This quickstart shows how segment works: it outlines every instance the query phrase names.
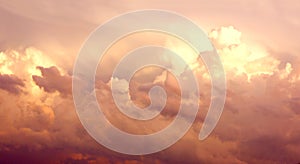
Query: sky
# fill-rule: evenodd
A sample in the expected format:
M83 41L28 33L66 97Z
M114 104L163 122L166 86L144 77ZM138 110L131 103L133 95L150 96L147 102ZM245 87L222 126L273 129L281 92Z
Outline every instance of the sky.
M247 0L177 1L105 1L101 0L73 1L66 0L42 2L37 0L19 1L8 1L0 0L0 156L0 163L7 162L72 163L214 163L296 163L300 162L300 58L299 54L300 4L297 0L284 1L272 0L253 1ZM190 62L199 82L200 93L199 108L195 121L185 136L172 146L162 151L149 155L129 156L112 151L97 143L87 132L82 125L76 113L72 95L72 81L74 64L80 49L90 34L99 26L114 17L124 13L143 9L158 9L174 11L190 19L203 29L215 47L223 63L227 82L227 94L223 113L216 127L209 137L202 141L198 140L198 135L206 115L210 103L211 90L210 77L202 61L193 66L194 58L192 49L176 38L159 33L147 32L133 34L121 39L111 47L99 63L96 75L95 90L98 101L110 122L121 130L136 134L150 134L162 129L172 122L177 114L180 101L180 90L174 77L170 72L154 67L145 68L137 72L131 81L111 78L112 72L123 56L134 48L150 44L168 47ZM148 92L152 86L158 85L164 88L168 96L164 110L154 119L147 121L136 121L121 114L113 100L111 86L112 82L116 82L121 93L126 93L138 107L147 107L150 103ZM176 63L171 63L176 68L181 69Z

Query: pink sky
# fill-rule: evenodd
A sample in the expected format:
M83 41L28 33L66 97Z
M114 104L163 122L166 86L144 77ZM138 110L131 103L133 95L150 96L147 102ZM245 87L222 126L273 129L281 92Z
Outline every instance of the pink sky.
M299 126L300 120L300 59L299 55L300 3L296 1L263 0L258 2L233 0L225 1L97 1L69 1L65 0L48 2L33 0L20 2L15 0L7 1L0 0L0 121L0 162L21 161L51 163L59 162L122 163L295 163L300 162L300 130ZM197 70L201 92L200 109L195 122L187 134L177 143L164 151L149 155L139 156L127 156L112 151L100 145L91 138L80 123L75 110L72 97L72 73L75 59L82 45L90 33L101 24L122 13L136 10L153 8L174 11L189 18L204 29L219 53L225 68L227 80L227 97L223 114L215 130L206 140L200 142L197 138L210 101L210 90L209 77L203 64ZM163 45L170 48L186 57L191 51L175 40L159 34L144 33L140 35L130 36L112 47L97 73L96 92L100 102L104 108L104 112L112 123L124 131L141 134L157 131L169 124L177 113L178 107L178 88L171 75L157 69L148 69L140 71L130 84L131 95L135 103L143 107L149 105L148 88L155 84L163 85L170 96L164 111L151 122L137 122L118 114L111 97L109 73L120 59L120 55L135 47L150 43Z

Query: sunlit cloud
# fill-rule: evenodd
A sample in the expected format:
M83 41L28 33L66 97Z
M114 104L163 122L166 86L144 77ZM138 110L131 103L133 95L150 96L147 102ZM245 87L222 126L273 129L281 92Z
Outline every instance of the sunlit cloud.
M135 5L125 2L104 2L100 5L95 1L77 2L72 6L65 0L62 4L27 1L23 2L8 1L0 4L0 17L2 21L0 32L0 163L6 159L39 162L45 160L53 162L130 163L274 163L299 163L300 148L299 137L300 78L299 41L298 32L300 25L298 20L299 14L299 1L289 1L285 3L266 1L260 3L243 1L213 2L188 1L184 4L173 2L151 2L140 1ZM169 125L177 114L180 101L180 94L177 81L171 73L162 69L151 67L138 71L132 80L114 79L110 77L111 72L122 56L131 50L147 43L166 47L179 55L189 64L199 79L200 92L199 109L195 122L184 138L168 149L155 154L135 157L117 154L98 145L83 128L76 114L72 98L71 87L72 69L76 54L89 33L100 24L119 13L135 9L150 8L170 9L187 16L203 26L221 58L226 72L227 84L227 98L223 114L216 128L207 140L199 141L197 137L205 117L210 101L210 78L205 66L191 47L179 39L168 37L160 38L162 34L147 33L143 35L122 40L109 51L97 73L96 90L98 101L109 120L120 129L129 133L142 134L149 134L156 132ZM152 120L143 122L135 121L121 114L113 101L111 86L112 81L118 82L116 90L126 96L126 104L129 97L137 107L145 108L150 104L148 90L157 84L165 89L168 97L164 111ZM165 62L171 64L179 75L185 70L177 61L165 59ZM106 77L97 79L98 74Z

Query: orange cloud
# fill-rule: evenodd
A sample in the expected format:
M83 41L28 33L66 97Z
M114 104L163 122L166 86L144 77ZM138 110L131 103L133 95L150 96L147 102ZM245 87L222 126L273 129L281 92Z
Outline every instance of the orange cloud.
M292 54L299 52L299 2L294 0L284 2L264 1L260 2L252 1L188 1L184 3L177 1L148 1L138 1L134 4L126 2L88 1L75 1L71 6L67 0L55 1L39 1L33 0L18 2L12 0L1 2L0 7L1 26L0 31L0 148L0 163L89 163L139 163L292 163L299 163L299 89L299 58L296 53L293 59L287 59L289 55L274 55L279 51L285 50ZM228 82L228 95L224 112L217 127L209 138L202 142L198 141L197 136L209 102L209 80L204 67L200 65L199 72L202 105L196 123L185 137L169 149L152 155L144 156L129 156L117 154L99 145L89 136L80 123L76 114L71 96L59 96L70 95L71 79L66 72L72 71L72 64L80 46L90 32L100 24L114 16L121 13L142 8L158 8L172 10L183 14L195 20L206 28L226 24L234 24L235 26L226 26L217 28L210 33L210 37L216 46L223 60L227 74ZM142 84L135 81L130 83L131 98L142 105L147 105L147 89L155 83L165 84L170 96L167 107L170 111L165 111L152 122L139 124L119 115L110 95L110 87L106 84L109 79L107 74L105 82L97 81L97 93L109 118L118 128L137 133L151 133L169 124L177 110L178 96L168 86L174 83L170 76L163 74L159 71L146 71L147 75L154 74L154 78L147 78L147 84ZM169 42L169 46L184 56L191 51L180 44ZM263 40L267 45L254 45L244 42L251 37ZM119 60L109 56L104 66L110 68ZM112 54L124 50L124 46L117 46ZM139 42L146 38L151 38L151 34L140 38ZM125 40L129 45L132 40ZM269 51L270 46L274 52ZM187 58L192 60L193 56ZM155 38L154 43L159 39Z

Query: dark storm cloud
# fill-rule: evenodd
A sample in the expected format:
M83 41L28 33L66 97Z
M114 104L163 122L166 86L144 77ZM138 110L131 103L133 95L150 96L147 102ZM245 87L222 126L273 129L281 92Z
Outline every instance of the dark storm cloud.
M23 80L14 75L0 74L0 89L2 89L14 94L20 94L22 91L22 89L25 85Z
M59 71L56 67L53 66L48 68L41 67L37 67L37 70L38 68L41 72L42 74L41 78L40 76L33 75L32 77L34 81L39 87L44 89L47 92L52 93L56 91L60 92L63 95L67 95L71 94L72 83L71 82L71 77L61 75Z

